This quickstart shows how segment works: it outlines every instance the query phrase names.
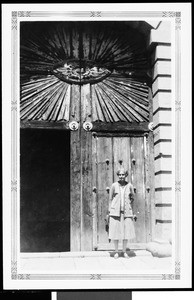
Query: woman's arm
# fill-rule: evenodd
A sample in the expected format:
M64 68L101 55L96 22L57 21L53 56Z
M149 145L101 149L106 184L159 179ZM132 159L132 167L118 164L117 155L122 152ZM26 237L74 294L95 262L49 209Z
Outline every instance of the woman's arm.
M114 193L114 185L113 183L110 189L109 196L109 212L110 214L111 203L113 199Z
M131 205L133 203L134 199L134 189L132 184L130 184L130 197Z

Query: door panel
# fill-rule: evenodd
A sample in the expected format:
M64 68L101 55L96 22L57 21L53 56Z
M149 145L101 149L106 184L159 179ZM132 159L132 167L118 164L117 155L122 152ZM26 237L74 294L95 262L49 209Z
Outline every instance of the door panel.
M114 170L114 182L118 180L117 172L119 168L120 167L122 166L128 170L130 176L131 165L130 160L130 138L128 137L113 137L113 152ZM130 181L131 179L131 177L127 179Z
M128 171L129 173L127 181L131 181L135 188L134 212L138 218L136 222L134 222L136 234L136 239L132 242L137 243L145 243L147 238L145 219L147 214L145 204L145 173L144 142L144 136L134 137L127 136L123 137L105 136L99 136L93 139L92 147L96 146L96 164L97 166L95 171L97 189L95 198L96 204L96 213L95 217L96 223L96 241L98 249L106 249L111 247L108 240L108 235L105 229L105 220L108 209L109 199L108 191L112 183L118 180L116 173L120 166L124 166Z
M131 146L132 168L132 173L131 171L132 178L132 182L135 189L134 213L137 215L137 222L135 223L136 237L136 242L146 242L146 238L145 217L146 212L145 207L145 176L144 155L144 139L143 137L133 138L135 137L131 138Z
M104 226L107 213L108 209L109 198L109 194L107 188L108 187L109 188L112 182L113 178L113 171L112 148L112 138L100 137L102 138L97 138L97 153L96 151L97 160L96 158L97 164L97 225L98 243L106 243L107 241L107 235L105 231L105 226Z

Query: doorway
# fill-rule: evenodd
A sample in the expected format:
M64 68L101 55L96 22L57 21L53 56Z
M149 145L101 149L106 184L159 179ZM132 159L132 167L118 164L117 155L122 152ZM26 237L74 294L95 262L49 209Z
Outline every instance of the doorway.
M21 129L20 134L20 252L62 252L70 250L70 131L47 129L31 129Z
M116 173L121 166L128 170L129 175L126 179L127 181L132 183L134 188L134 198L133 213L137 216L137 220L134 222L136 237L132 242L132 248L144 248L144 245L150 240L151 221L148 217L149 206L150 206L148 194L146 188L146 167L148 154L147 151L147 143L146 136L142 135L135 135L131 137L129 133L124 135L120 134L107 134L99 135L95 138L93 138L93 147L95 154L95 161L96 167L94 172L96 191L94 215L95 219L94 226L94 249L101 250L110 249L114 246L110 244L109 245L108 234L105 229L105 221L109 205L109 191L112 183L118 180Z

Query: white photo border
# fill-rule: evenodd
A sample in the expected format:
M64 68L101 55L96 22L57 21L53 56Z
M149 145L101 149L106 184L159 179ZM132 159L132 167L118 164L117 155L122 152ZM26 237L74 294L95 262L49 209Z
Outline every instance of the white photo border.
M181 140L181 109L182 105L181 98L181 10L173 11L29 11L21 11L13 10L10 17L11 33L11 105L10 103L11 115L11 252L10 273L11 281L39 281L78 280L82 281L87 280L103 281L136 280L148 280L156 282L167 281L177 281L177 287L182 275L181 246L181 241L182 237L181 232ZM41 18L44 20L51 21L55 19L62 21L67 20L93 20L97 21L110 20L131 20L134 18L150 19L171 20L174 32L174 68L175 72L174 87L174 97L175 102L173 106L174 121L174 146L175 150L174 157L175 161L174 182L172 186L172 190L174 195L174 225L175 239L173 272L169 274L80 274L32 274L20 273L18 264L19 248L18 244L19 234L19 195L20 191L19 170L19 155L18 151L19 147L18 142L20 124L19 121L19 33L20 21L34 21Z
M180 241L181 237L179 233L180 211L181 184L180 175L180 159L181 155L180 148L181 133L179 129L181 116L181 109L180 88L181 84L180 79L180 46L181 24L181 12L177 11L149 12L119 12L114 13L110 12L93 11L89 12L85 11L79 12L70 12L26 11L12 11L12 93L12 97L11 108L12 112L11 116L12 130L12 174L11 178L12 206L12 260L11 275L13 280L23 280L60 279L84 280L85 279L101 280L106 279L117 280L121 280L124 278L131 279L168 280L179 280L181 276L180 245ZM17 125L18 115L18 109L17 96L19 92L18 89L19 75L17 62L18 60L18 31L19 23L24 18L28 18L30 22L35 18L41 18L51 17L55 17L59 16L63 18L67 17L76 18L98 18L103 20L103 17L120 18L120 17L128 19L132 17L151 18L175 18L175 41L176 45L175 64L175 83L176 81L175 94L176 103L175 110L176 119L175 132L175 145L176 151L175 158L176 162L175 179L175 200L176 204L175 225L176 244L175 251L175 260L174 273L170 274L151 275L151 274L144 275L110 274L60 274L49 274L45 275L33 274L19 274L17 271L17 251L17 239L17 226L18 212L17 208L18 204L17 202L19 189L18 184L18 172L17 168L18 146L18 131L19 129Z

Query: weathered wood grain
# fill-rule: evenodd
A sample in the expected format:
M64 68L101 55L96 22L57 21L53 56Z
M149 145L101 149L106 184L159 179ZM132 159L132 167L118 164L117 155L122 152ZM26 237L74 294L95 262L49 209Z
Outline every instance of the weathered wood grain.
M21 120L20 123L20 127L23 128L29 128L44 129L48 129L65 130L69 130L68 122L52 122L36 120L30 120L32 121L25 120Z
M71 211L71 251L81 251L82 247L81 246L81 237L82 215L82 197L81 172L82 174L81 165L81 157L82 153L81 138L81 130L71 131L71 179L70 183L71 187L70 201ZM72 93L73 91L72 97L74 97L74 101L73 114L71 113L70 117L70 121L79 120L80 108L80 99L79 86L74 86L73 84L72 89Z
M80 122L81 103L80 98L80 86L76 85L72 85L71 88L71 97L70 118L71 121L75 121Z
M97 233L98 235L97 228L98 215L97 212L97 196L98 190L97 171L97 138L96 138L92 136L92 187L93 201L92 206L93 206L92 210L93 208L92 214L93 212L93 242L92 249L95 250L98 248Z
M90 122L92 118L92 112L91 101L90 88L90 84L86 84L81 87L81 103L82 111L81 109L82 120L83 122L88 121Z
M149 116L148 109L147 110L144 106L144 110L139 106L138 106L133 103L131 103L130 98L123 97L122 90L118 92L118 91L114 89L114 87L109 85L105 83L101 83L101 86L103 90L106 90L107 87L112 89L112 92L114 96L114 103L116 102L121 111L124 111L129 117L129 121L135 120L136 121L147 121ZM113 97L112 98L113 100Z
M99 85L97 85L99 84L95 85L95 89L98 100L99 106L102 112L103 118L104 121L106 122L110 122L111 118L111 115L107 107L107 105L102 96L100 89L99 90Z
M56 111L55 119L58 121L63 121L61 120L69 121L70 119L70 110L71 92L71 86L69 85L67 85L67 89L63 89L63 90L61 94L61 98L58 105L58 109Z
M81 251L81 185L80 187L81 179L81 166L80 161L81 153L80 132L81 131L72 131L71 134L71 181L70 179L71 190L70 199L71 199L70 203L71 207L71 241L70 239L71 245L71 251Z
M93 248L93 200L92 171L92 133L86 131L82 128L80 128L81 134L81 223L81 250L87 250L91 251ZM81 108L81 122L82 126L85 121L91 122L91 120L90 85L88 84L81 87L81 104L80 102Z
M97 139L97 154L96 152L97 160L97 182L98 180L97 189L97 202L98 224L97 228L98 234L98 246L103 243L108 243L108 235L106 231L105 230L105 220L107 213L109 209L109 192L108 188L110 188L112 183L113 183L113 176L112 143L112 138L102 137Z
M145 177L144 156L144 144L143 137L132 137L131 140L131 159L132 179L132 183L135 189L135 199L133 207L134 208L134 212L137 216L137 220L135 223L134 221L136 233L136 242L146 242L146 236L145 215Z
M129 136L133 135L142 136L142 134L148 132L148 122L138 123L118 122L114 123L96 122L94 124L93 122L93 127L92 131L94 135L101 136L113 137L114 136ZM68 124L68 123L69 122L60 120L57 122L52 122L36 120L21 120L20 124L22 128L42 128L65 129L69 129ZM71 120L73 120L73 117L71 117Z
M93 248L93 200L92 189L93 191L92 182L92 136L91 132L88 132L81 128L81 251L91 251Z
M106 92L102 89L100 84L96 84L96 89L98 92L99 98L101 99L102 107L102 111L103 111L105 115L105 111L106 112L106 116L105 118L106 122L116 122L120 120L123 120L122 115L119 111L117 107L114 102L115 101L111 101L111 100Z
M99 134L105 132L109 133L114 132L128 133L135 132L148 132L148 122L139 122L141 123L133 122L132 123L126 122L116 122L112 123L98 122L94 122L93 125L93 131L98 133L99 131Z
M80 62L80 69L83 63L86 67L90 61L90 67L94 66L107 68L113 71L110 77L103 78L105 85L94 85L95 92L92 91L93 99L95 99L95 103L88 103L85 114L89 116L93 106L94 115L91 120L98 121L112 122L123 121L147 121L149 117L147 95L148 93L146 81L142 83L142 78L146 77L147 63L146 44L141 35L132 28L121 23L107 22L103 24L96 22L65 22L61 23L57 22L47 23L43 24L39 23L29 24L21 27L21 58L20 62L21 74L21 118L31 120L35 119L49 121L67 120L67 115L68 109L62 100L65 97L64 90L68 93L67 98L69 100L69 90L63 85L59 85L58 81L63 79L56 79L53 73L53 69L59 62L62 64L70 60ZM70 96L70 107L77 106L73 103L74 98ZM127 76L125 72L132 74Z

